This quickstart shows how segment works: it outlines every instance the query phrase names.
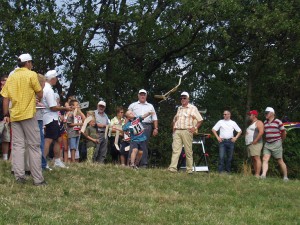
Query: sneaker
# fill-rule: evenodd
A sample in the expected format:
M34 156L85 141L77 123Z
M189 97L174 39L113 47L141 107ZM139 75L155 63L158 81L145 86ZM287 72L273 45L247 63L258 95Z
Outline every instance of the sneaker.
M179 171L169 168L168 167L167 171L173 173L177 173Z
M26 183L26 179L24 178L19 178L15 181L17 181L17 183L21 184L25 184Z
M266 179L266 176L261 175L260 178L262 179Z
M34 183L35 186L46 186L47 184L47 182L45 180L39 183Z
M285 182L289 181L289 178L288 177L284 177L283 180Z
M48 164L47 164L45 168L42 170L52 171L52 167L51 169Z
M140 168L138 167L137 166L133 164L133 165L130 166L131 168L136 170Z
M68 167L60 160L56 160L54 164L54 167L66 168L70 168Z

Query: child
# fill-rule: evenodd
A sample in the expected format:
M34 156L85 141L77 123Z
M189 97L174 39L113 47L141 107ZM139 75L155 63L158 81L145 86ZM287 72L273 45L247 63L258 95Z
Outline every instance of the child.
M112 158L112 162L114 163L118 163L119 159L120 152L120 148L119 147L121 142L119 136L123 136L122 126L125 124L124 111L123 107L117 107L116 110L116 115L110 122L110 131L108 137L109 135L110 147L110 151Z
M97 129L97 127L95 119L94 119L89 122L89 126L86 128L85 135L88 140L87 145L87 162L90 163L94 161L93 157L97 144L99 144L99 135Z
M121 166L126 166L128 164L128 160L127 160L128 158L130 146L130 136L129 136L125 133L124 132L124 137L122 141L121 140L120 155Z
M125 115L128 121L123 127L123 131L128 132L129 130L131 140L130 145L130 149L132 150L130 158L130 166L134 169L138 169L137 165L138 165L142 155L143 151L146 147L146 136L144 133L144 129L141 123L143 119L155 113L153 112L149 112L145 114L142 116L135 117L134 113L130 110L128 110ZM138 157L136 159L136 157L138 153Z
M60 137L59 137L61 145L60 143L60 147L62 151L63 148L63 160L64 162L68 162L68 144L67 133L65 123L66 123L65 118L66 111L58 111L58 116L59 114L58 121L60 129ZM61 106L60 97L56 92L55 94L58 107L59 106Z
M79 132L85 118L85 116L81 111L79 107L79 102L76 100L71 100L70 103L69 103L73 110L68 116L67 121L67 130L68 134L69 146L71 153L71 162L75 162L75 155L77 149L78 151L78 146L80 134ZM75 114L74 116L75 110L76 108L77 110L76 116Z
M3 101L3 97L1 95L0 98L0 119L1 117L0 124L0 129L1 145L3 160L8 160L8 156L10 145L10 130L11 130L9 122L4 120L5 115L4 117L2 106ZM8 77L8 75L5 75L1 77L1 81L0 90L1 91L5 84ZM5 118L8 120L8 117Z
M113 126L112 129L114 129L116 131L122 132L121 135L123 138L120 144L120 156L121 166L125 166L128 165L128 158L130 147L130 140L131 140L128 132L123 132L123 130L116 126ZM124 120L124 124L122 121L122 125L124 125L125 121Z

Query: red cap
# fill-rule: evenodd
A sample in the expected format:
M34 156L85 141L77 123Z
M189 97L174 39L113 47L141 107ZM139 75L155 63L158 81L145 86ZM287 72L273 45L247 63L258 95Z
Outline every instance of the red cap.
M257 110L252 110L248 112L248 115L252 115L250 114L258 116L258 114Z

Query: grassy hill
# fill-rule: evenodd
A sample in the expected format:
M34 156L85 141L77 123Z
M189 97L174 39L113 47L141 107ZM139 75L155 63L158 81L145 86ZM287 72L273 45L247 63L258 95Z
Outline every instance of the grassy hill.
M228 175L221 175L214 173L198 173L191 175L183 173L173 174L163 169L134 170L111 165L90 165L83 163L73 165L68 169L56 169L50 172L43 172L49 186L38 187L32 186L32 177L23 185L17 184L10 172L10 164L0 161L0 224L128 224L132 225L137 224L300 224L300 180L291 180L285 183L280 178L269 178L261 180L251 176L243 176L238 174Z

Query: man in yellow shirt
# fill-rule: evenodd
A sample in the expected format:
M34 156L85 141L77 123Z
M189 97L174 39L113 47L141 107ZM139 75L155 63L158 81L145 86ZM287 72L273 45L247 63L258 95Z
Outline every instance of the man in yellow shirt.
M180 97L182 105L179 107L176 115L173 121L173 140L172 147L173 149L171 163L168 170L171 172L177 172L177 166L180 155L182 150L182 146L184 145L186 156L186 172L192 175L193 158L192 143L193 139L193 135L201 125L203 121L203 119L196 106L189 103L189 94L186 92L182 92ZM195 119L197 121L196 126L194 123Z
M38 80L38 76L35 72L31 71L32 67L32 57L28 54L21 54L18 59L18 68L9 77L0 94L4 97L3 102L3 111L6 121L10 118L12 131L12 166L17 182L22 183L26 183L25 172L25 149L27 144L29 152L30 170L34 181L34 185L46 185L42 173L41 162L40 137L38 123L34 117L36 112L36 97L40 99L43 97L43 92ZM9 100L12 103L9 114Z

